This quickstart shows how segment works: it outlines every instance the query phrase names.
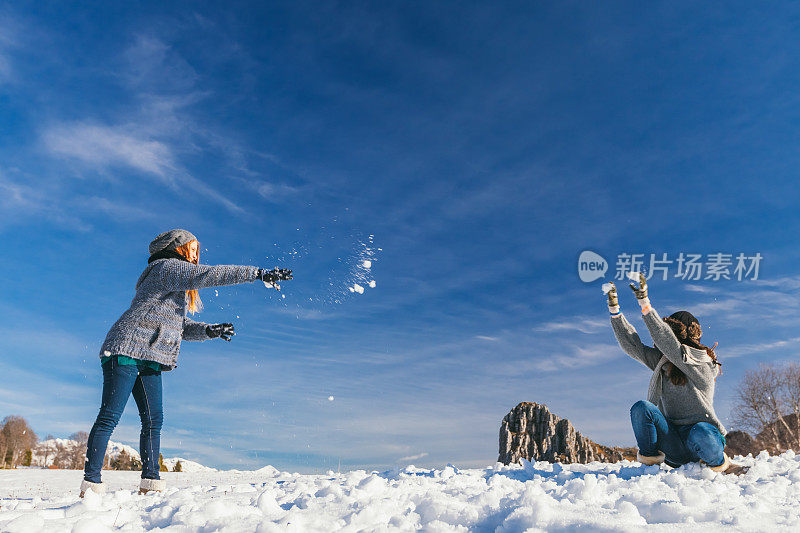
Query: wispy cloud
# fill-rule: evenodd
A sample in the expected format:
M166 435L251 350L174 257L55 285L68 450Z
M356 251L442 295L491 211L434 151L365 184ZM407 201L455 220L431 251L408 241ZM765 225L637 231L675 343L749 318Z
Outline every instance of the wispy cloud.
M108 126L78 122L51 126L43 133L43 140L47 149L57 155L76 158L97 167L120 165L127 166L157 176L170 185L175 185L174 176L177 170L172 151L165 143L155 140L141 137L131 131L130 126Z
M607 319L584 317L574 317L566 320L548 322L534 328L535 330L548 333L557 332L577 331L583 333L595 333L610 326Z
M402 457L396 460L399 464L400 463L418 460L426 457L429 455L427 452L423 452L418 454Z
M18 22L11 17L6 12L0 11L0 83L11 81L12 73L11 50L18 45L18 29L14 28L19 26Z
M124 52L123 58L127 67L118 74L128 85L141 92L162 94L169 93L186 93L194 90L198 81L199 77L195 69L178 53L168 44L161 39L151 34L139 34L134 37L132 45Z
M725 348L722 354L725 358L733 358L767 352L770 352L774 350L800 344L800 337L792 337L785 339L769 342L737 345L730 348Z
M128 202L120 201L97 195L86 196L78 195L63 195L59 185L51 181L38 179L32 183L30 179L13 172L14 178L0 168L0 207L4 208L0 216L0 222L7 224L16 223L22 216L35 216L58 222L60 224L82 232L92 229L92 225L86 222L87 215L96 214L109 215L118 220L141 220L152 219L156 212L132 205ZM84 216L80 218L74 214L79 212Z
M265 199L272 202L279 202L283 200L287 197L299 193L299 188L283 184L263 182L255 186L260 196Z
M41 138L44 149L52 156L71 159L106 175L117 169L129 169L150 177L174 191L183 194L199 194L236 213L242 213L243 209L228 196L222 194L189 171L187 158L209 147L219 150L222 145L225 157L235 143L199 124L191 112L191 107L206 98L209 93L197 87L198 75L185 59L162 40L150 35L139 35L123 54L119 72L113 73L138 105L117 114L116 120L98 120L89 118L51 123L43 128ZM277 194L290 194L290 188L277 188L272 193Z
M12 179L0 168L0 205L3 209L0 213L0 224L7 225L15 224L25 217L34 216L42 217L78 231L88 231L92 226L75 216L70 208L71 198L60 202L53 202L51 198L58 197L50 183L39 183L31 184L22 179Z
M114 217L119 220L141 220L154 219L157 215L155 211L137 207L122 201L115 201L107 198L96 196L76 199L73 203L76 207L92 211L97 211Z

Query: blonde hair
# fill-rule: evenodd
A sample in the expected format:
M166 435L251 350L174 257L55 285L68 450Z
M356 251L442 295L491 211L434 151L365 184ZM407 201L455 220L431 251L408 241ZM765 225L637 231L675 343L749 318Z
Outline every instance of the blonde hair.
M202 303L199 297L198 291L196 290L187 290L186 295L189 304L187 309L193 314L202 310ZM178 253L188 261L189 259L189 246L193 243L198 243L194 240L176 248L176 252ZM199 262L199 242L198 245L198 257L195 263Z

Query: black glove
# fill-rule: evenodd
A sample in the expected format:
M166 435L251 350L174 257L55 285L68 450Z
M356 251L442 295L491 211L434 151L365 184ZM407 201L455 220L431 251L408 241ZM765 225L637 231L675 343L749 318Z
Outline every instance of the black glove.
M220 337L224 340L230 342L232 337L235 333L233 324L229 323L222 323L220 324L214 324L206 326L206 333L209 338L216 338Z
M617 292L616 287L613 282L610 282L611 288L607 293L608 306L611 311L613 309L617 311L619 310L619 305L618 296Z
M280 281L293 280L292 271L288 269L283 269L275 268L271 270L259 269L257 277L264 282L269 283L274 283Z
M641 301L642 300L648 299L648 291L645 274L639 272L639 285L638 287L633 283L628 284L635 294L636 298Z

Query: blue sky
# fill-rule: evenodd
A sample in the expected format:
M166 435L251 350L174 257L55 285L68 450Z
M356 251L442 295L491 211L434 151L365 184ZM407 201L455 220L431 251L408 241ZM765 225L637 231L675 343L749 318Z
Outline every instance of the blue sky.
M617 348L598 281L584 284L577 278L577 254L589 248L612 262L619 253L762 253L760 281L651 281L651 300L663 314L684 308L695 311L725 366L717 385L717 410L727 424L734 389L744 371L764 362L795 359L800 321L798 262L798 145L800 61L793 52L800 8L787 2L766 9L748 4L529 2L510 3L400 2L338 4L209 2L116 4L98 2L1 8L0 17L0 299L0 413L25 415L42 437L89 429L99 405L101 375L97 353L105 332L129 303L152 236L174 227L188 228L201 239L203 263L292 267L296 279L284 286L285 299L257 284L202 291L204 322L233 321L239 333L233 342L186 343L178 370L164 375L166 418L162 451L220 467L251 468L268 464L301 471L405 465L487 465L496 460L499 421L520 400L545 403L595 441L632 445L628 407L645 395L649 374ZM355 262L372 234L376 288L351 295ZM135 445L139 422L132 402L113 438ZM624 290L622 308L644 334L633 297Z

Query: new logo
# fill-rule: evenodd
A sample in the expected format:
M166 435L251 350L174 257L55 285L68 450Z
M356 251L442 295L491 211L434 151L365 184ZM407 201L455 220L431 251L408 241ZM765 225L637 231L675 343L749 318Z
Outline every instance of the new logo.
M578 273L581 281L588 283L603 277L608 269L608 263L603 257L593 251L586 250L580 253L578 261Z

